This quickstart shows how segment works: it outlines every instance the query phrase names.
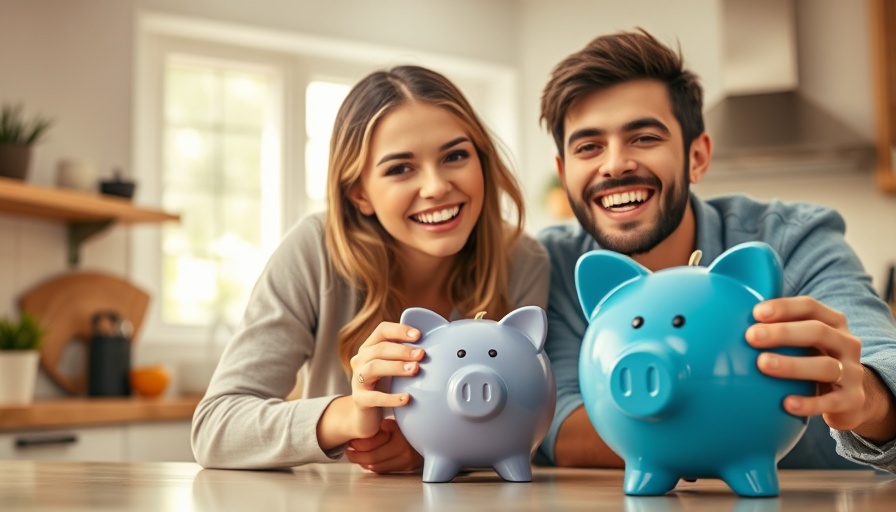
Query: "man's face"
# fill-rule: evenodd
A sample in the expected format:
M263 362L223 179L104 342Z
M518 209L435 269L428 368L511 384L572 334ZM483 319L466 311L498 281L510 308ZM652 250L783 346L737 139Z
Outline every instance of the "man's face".
M667 238L680 224L687 206L690 180L688 156L684 149L681 128L673 114L666 86L659 81L640 80L623 83L595 92L576 101L567 113L564 128L565 159L561 173L572 207L579 221L603 248L629 255L645 254Z

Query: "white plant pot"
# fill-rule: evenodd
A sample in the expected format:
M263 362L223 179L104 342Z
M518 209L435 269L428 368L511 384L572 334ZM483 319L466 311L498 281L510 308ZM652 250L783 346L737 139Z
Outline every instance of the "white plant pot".
M27 405L33 403L36 378L38 370L39 354L37 350L5 350L0 352L0 405Z

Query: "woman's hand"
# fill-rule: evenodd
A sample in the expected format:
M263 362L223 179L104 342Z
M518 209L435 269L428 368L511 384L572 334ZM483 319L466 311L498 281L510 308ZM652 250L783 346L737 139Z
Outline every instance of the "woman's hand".
M762 353L757 360L758 368L767 375L779 378L814 381L818 383L816 397L789 396L784 399L784 408L791 414L803 416L822 415L826 423L833 429L847 431L851 430L860 435L879 432L886 439L892 438L894 412L889 391L880 394L879 389L882 384L876 374L861 364L861 341L849 332L846 316L809 297L793 297L770 300L760 303L752 311L757 322L747 330L746 337L749 344L760 350L778 347L802 347L812 349L812 354L802 357L786 356L768 352Z
M379 431L371 437L364 439L355 439L350 442L345 452L348 460L366 469L380 474L400 472L410 472L419 470L423 464L423 459L406 440L394 419L384 419Z
M354 415L356 438L370 438L379 432L383 418L382 407L400 407L408 404L410 397L407 393L390 394L377 389L377 383L383 378L397 376L413 376L419 371L419 361L425 356L422 349L404 344L408 342L416 342L420 337L419 330L397 323L381 322L360 347L357 354L351 359L352 377L352 398L355 409Z

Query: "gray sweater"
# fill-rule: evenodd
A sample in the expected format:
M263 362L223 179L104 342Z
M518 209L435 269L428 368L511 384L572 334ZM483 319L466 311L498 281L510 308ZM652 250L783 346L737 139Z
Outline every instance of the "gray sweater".
M315 462L332 462L342 455L341 448L325 454L317 442L316 428L323 411L336 397L351 394L351 385L337 357L337 334L355 315L360 307L357 291L338 275L332 264L325 244L324 215L319 213L304 217L285 237L266 265L253 291L239 329L224 351L206 393L194 413L192 428L192 448L197 461L204 467L253 469L286 467ZM549 280L547 254L538 242L526 235L515 247L510 260L509 297L513 308L534 305L546 308ZM302 399L289 401L284 399L294 388L299 370L304 382Z

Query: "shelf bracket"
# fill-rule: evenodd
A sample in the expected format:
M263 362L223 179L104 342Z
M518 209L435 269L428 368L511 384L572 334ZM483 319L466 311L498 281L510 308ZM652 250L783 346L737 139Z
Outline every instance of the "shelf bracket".
M106 220L85 222L72 222L68 224L68 259L70 267L76 267L79 262L79 251L82 243L94 235L106 229L115 222L111 219Z

